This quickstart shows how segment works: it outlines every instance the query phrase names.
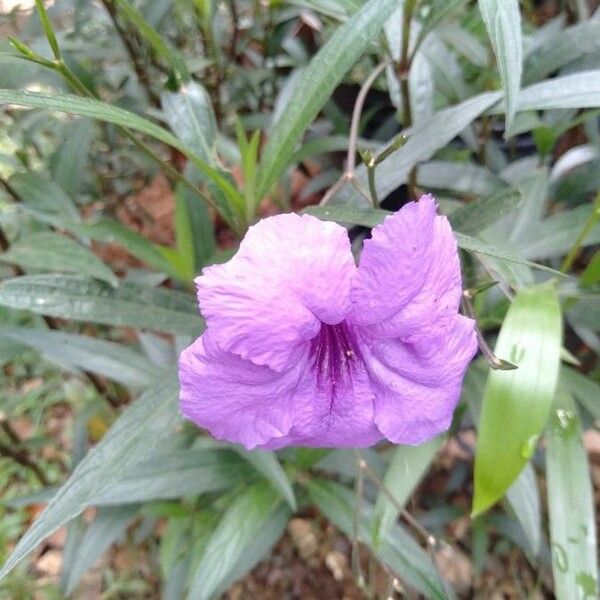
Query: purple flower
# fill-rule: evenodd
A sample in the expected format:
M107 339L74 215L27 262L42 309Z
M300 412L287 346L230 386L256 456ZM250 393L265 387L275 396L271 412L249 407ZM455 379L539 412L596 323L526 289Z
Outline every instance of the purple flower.
M181 354L179 366L181 387L180 402L184 417L209 430L214 437L242 444L247 448L275 449L290 445L317 447L367 447L385 438L395 443L418 444L447 429L458 400L463 375L477 348L473 321L457 313L462 289L457 246L446 217L436 216L436 201L429 195L408 204L373 230L372 239L365 241L358 268L355 264L345 228L331 222L324 222L308 215L286 214L267 218L250 228L236 255L226 264L207 267L196 281L200 306L208 330Z

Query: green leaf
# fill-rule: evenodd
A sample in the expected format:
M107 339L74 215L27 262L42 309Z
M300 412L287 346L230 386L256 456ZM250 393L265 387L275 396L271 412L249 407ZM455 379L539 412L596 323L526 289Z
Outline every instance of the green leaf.
M139 353L123 345L82 335L28 328L15 329L3 328L0 331L0 338L12 340L38 351L49 361L99 374L127 386L136 387L144 387L157 380L161 373L159 369Z
M269 516L268 520L257 533L249 544L245 547L244 551L236 563L231 569L228 576L224 579L219 587L215 596L225 593L230 586L236 581L242 578L245 574L253 569L259 562L267 557L275 545L281 537L290 519L290 511L287 504L281 503Z
M115 473L105 487L96 494L92 504L99 506L172 499L229 489L235 485L248 479L245 469L246 465L232 451L212 450L174 449L168 448L159 448L128 467Z
M373 545L378 546L382 538L388 534L391 524L397 519L399 512L397 505L405 505L409 498L427 470L433 458L442 445L445 436L439 436L419 446L396 446L383 480L384 487L392 494L396 501L394 504L383 490L379 490L374 510L372 533Z
M72 273L95 278L106 282L115 287L119 284L119 278L90 250L71 239L59 234L51 232L40 232L30 234L11 245L9 249L0 255L0 261L16 264L26 270L36 270Z
M103 218L93 223L81 223L63 222L61 226L76 235L94 240L98 242L110 244L116 243L123 247L132 255L148 265L162 272L173 275L174 273L170 264L164 258L160 251L161 247L136 232L131 230L117 220Z
M594 498L586 452L582 444L580 423L576 408L568 392L559 389L547 435L546 465L552 561L556 597L563 599L598 598L597 561L597 540L596 535Z
M473 97L455 106L436 112L429 120L418 127L414 128L406 143L397 151L392 154L378 165L375 174L377 194L379 198L384 198L405 182L412 168L420 162L428 160L433 156L435 152L444 147L482 113L496 103L503 95L499 92L488 92ZM364 204L365 200L349 185L337 195L346 200L351 199L357 203ZM362 164L356 168L356 176L366 190L367 187L367 170Z
M49 94L7 89L0 89L0 104L11 104L75 114L111 123L146 134L166 144L178 149L187 155L191 150L187 148L165 129L131 112L92 98L84 98L73 95L61 94Z
M233 185L216 169L212 167L200 158L194 151L163 128L133 113L92 98L83 98L72 95L46 94L26 91L18 91L7 89L0 89L0 104L13 104L80 115L115 124L119 126L146 134L178 150L188 157L199 171L208 178L229 197L233 198L236 194L241 197ZM227 219L230 215L224 215Z
M545 110L567 108L595 108L600 106L600 70L590 70L554 78L523 88L519 94L517 104L517 111ZM490 114L501 114L506 110L502 101L491 110Z
M509 190L499 192L493 196L476 200L462 206L452 213L449 219L453 228L464 234L472 235L476 235L490 226L506 215L514 212L522 203L522 197L517 191Z
M579 206L573 209L556 213L543 220L534 231L536 235L529 235L518 244L519 255L531 259L541 259L557 257L566 254L570 249L584 226L590 217L590 204ZM583 247L600 243L600 224L596 224L581 242Z
M506 133L510 135L513 120L516 110L517 98L521 84L522 68L522 56L523 50L522 46L520 9L518 0L477 0L496 58L504 91L506 106Z
M78 465L68 480L53 497L46 508L39 516L21 539L0 572L0 579L4 577L40 543L57 529L80 514L123 472L152 453L156 446L172 435L175 427L180 421L177 405L178 387L176 377L169 377L145 393L125 411L97 446L90 451Z
M141 35L149 44L157 56L163 59L167 62L179 81L188 82L191 76L183 59L177 50L170 44L147 22L142 14L131 4L126 0L115 0L120 12L135 26Z
M60 185L38 172L29 172L25 173L16 173L10 177L9 183L26 207L58 217L59 216L72 221L79 221L80 217L78 209L71 198Z
M542 42L528 55L525 61L523 78L525 82L529 83L540 80L580 57L600 50L600 20L596 19L582 22L558 32Z
M270 189L285 168L289 157L305 130L329 99L332 93L348 71L376 36L386 20L398 6L400 0L371 0L363 6L345 23L338 28L334 34L313 59L305 70L282 114L272 130L260 166L258 178L257 197L262 198Z
M527 464L516 480L508 489L506 493L506 499L511 508L514 515L524 531L530 546L532 556L537 557L540 549L542 529L540 499L534 470L531 464Z
M44 4L42 0L35 0L36 7L41 23L42 29L45 34L54 56L56 60L61 60L61 54L57 40L54 32L53 27L48 15Z
M192 295L164 288L151 288L131 283L122 282L116 289L98 281L69 275L32 275L12 278L0 282L0 305L61 318L95 322L118 326L127 326L188 335L198 334L204 325L198 314L195 300Z
M194 573L188 596L189 600L210 600L243 555L246 549L277 510L281 502L279 493L268 484L261 482L248 488L234 500L225 513L209 541Z
M88 119L75 119L66 129L60 146L52 157L51 162L53 180L68 194L73 197L81 191L81 183L88 170L88 159L90 148L95 132L94 122Z
M271 452L259 451L260 450L248 451L241 447L236 447L236 451L248 462L279 491L290 507L292 511L297 511L297 502L289 479L275 455Z
M600 385L589 377L567 367L563 367L561 371L561 379L564 383L570 392L596 420L600 420Z
M478 429L478 438L475 461L473 515L477 515L486 510L501 498L532 456L538 439L548 418L558 378L562 340L562 323L560 307L556 291L552 284L523 288L511 303L499 335L494 354L518 365L516 370L491 370L488 377Z
M214 166L216 158L217 125L210 98L204 87L199 83L191 81L184 85L176 92L165 91L161 95L161 104L167 123L176 136L206 162Z
M447 190L459 194L463 194L471 196L490 196L508 187L505 182L486 168L470 162L455 162L440 160L433 160L419 165L417 173L417 185L426 189Z
M63 589L67 595L71 595L84 573L89 570L100 557L110 546L121 538L139 509L138 505L126 505L107 509L101 509L86 530L74 556L74 560L69 566L68 570L63 572Z
M401 526L393 525L377 547L372 547L369 533L373 506L363 498L362 511L358 520L359 524L358 539L370 548L374 555L388 566L401 580L417 590L427 598L448 600L456 596L441 582L428 555ZM311 479L308 484L309 497L324 515L348 537L352 537L356 506L356 496L347 488L335 482L317 479Z

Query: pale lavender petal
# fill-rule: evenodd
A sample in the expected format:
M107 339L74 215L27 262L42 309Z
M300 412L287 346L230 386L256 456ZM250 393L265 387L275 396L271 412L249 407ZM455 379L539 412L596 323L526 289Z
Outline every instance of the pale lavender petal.
M375 392L375 423L384 436L394 443L417 444L448 428L459 397L463 376L477 349L473 321L459 314L436 322L434 329L426 328L401 339L372 338L370 347L364 351L368 354L367 363Z
M259 365L267 365L276 370L283 371L298 360L303 353L306 342L318 334L322 322L334 324L343 320L350 307L349 292L352 278L356 270L345 229L336 224L321 221L308 215L285 214L264 219L248 231L237 253L228 263L207 268L196 281L200 308L209 328L222 349L232 352Z
M351 321L368 327L372 335L390 337L409 334L412 330L426 328L436 321L457 313L462 291L460 267L456 242L446 218L436 214L437 206L432 196L426 195L417 202L411 202L374 229L371 240L365 241L358 270L353 282L351 293L353 304Z
M292 370L282 374L264 366L259 366L220 349L213 339L211 333L207 332L181 353L179 364L180 392L180 407L183 415L201 427L207 429L216 438L242 444L247 448L251 449L287 435L292 425L291 401L293 393L304 370L304 366L299 364Z

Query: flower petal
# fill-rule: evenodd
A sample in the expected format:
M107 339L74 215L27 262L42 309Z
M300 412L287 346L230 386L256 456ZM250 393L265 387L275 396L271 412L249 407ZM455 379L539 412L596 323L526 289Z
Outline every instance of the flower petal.
M291 406L292 414L292 426L287 436L274 440L268 445L268 449L276 449L289 445L316 447L369 447L384 438L374 423L374 394L371 380L361 356L356 356L348 365L348 369L340 373L336 379L320 379L317 371L311 366L309 371L305 372L293 394ZM360 353L358 345L355 352Z
M215 438L243 444L246 448L251 449L287 435L292 425L291 404L292 393L302 373L302 367L280 374L265 366L259 366L222 350L215 342L211 333L207 332L182 352L179 362L180 394L180 407L183 415L201 427L208 429Z
M425 195L417 202L411 202L374 229L371 239L365 241L358 269L352 285L351 296L353 304L351 320L355 323L367 326L373 335L388 337L397 337L432 324L436 321L457 313L462 291L460 267L456 242L446 218L436 214L437 204L431 195Z
M300 358L306 342L317 334L322 322L334 324L343 320L350 307L349 293L352 278L356 270L346 230L337 224L324 222L308 215L285 214L264 219L248 231L237 253L228 263L206 268L202 276L196 279L200 309L221 349L234 353L259 365L266 365L281 372Z
M372 339L367 362L376 392L374 422L385 437L394 443L419 444L448 428L459 397L463 376L477 349L474 327L474 321L459 315L437 322L434 330L429 329L411 334L403 339Z

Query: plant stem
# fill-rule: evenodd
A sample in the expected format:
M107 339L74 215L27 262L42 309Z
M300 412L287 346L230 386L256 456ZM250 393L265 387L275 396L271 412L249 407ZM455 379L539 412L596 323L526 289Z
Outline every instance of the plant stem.
M592 212L584 224L574 244L566 256L561 265L560 270L564 273L570 271L574 263L580 252L582 245L586 238L594 227L600 220L600 193L599 191L593 203Z
M117 33L130 59L139 82L146 94L151 104L156 108L160 108L160 99L158 95L152 88L149 77L144 66L141 61L133 42L134 36L133 32L129 31L120 24L114 2L111 0L100 0L109 15Z
M356 164L356 149L361 116L367 94L375 81L388 65L388 61L384 61L377 66L371 73L360 88L353 110L351 121L346 171L353 174Z
M31 458L28 452L24 449L20 449L14 448L0 441L0 455L10 458L19 464L31 470L42 486L47 487L49 482L46 476L39 466ZM18 435L2 415L0 417L0 424L2 429L10 439L12 444L17 445L21 444L21 440Z
M385 60L376 67L362 85L353 108L349 138L345 172L341 176L331 188L324 195L319 204L324 205L339 191L349 182L353 183L359 192L369 200L372 201L373 195L369 196L361 187L356 178L355 173L358 133L362 111L367 94L369 90L377 78L383 71L389 63Z
M400 61L398 63L396 72L400 83L403 111L402 124L405 129L411 127L413 122L410 95L409 74L411 65L410 46L411 23L413 14L419 0L406 0L404 7L402 18L402 41ZM409 171L408 180L409 194L416 198L416 166Z

